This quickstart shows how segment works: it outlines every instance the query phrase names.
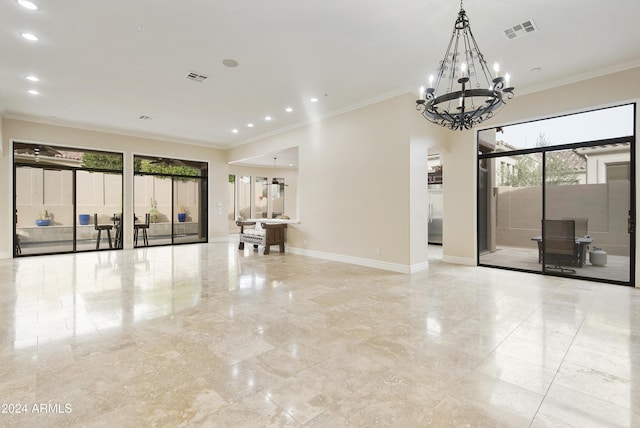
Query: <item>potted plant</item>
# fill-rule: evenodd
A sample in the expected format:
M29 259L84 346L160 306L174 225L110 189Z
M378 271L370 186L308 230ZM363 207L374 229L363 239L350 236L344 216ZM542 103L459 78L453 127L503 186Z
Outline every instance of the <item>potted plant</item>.
M157 203L152 197L150 200L150 208L149 212L150 216L150 223L159 223L160 219L160 215L158 210L157 207Z
M45 209L41 211L40 212L38 218L35 222L37 226L49 226L51 221L51 217L49 212Z
M79 224L82 225L88 225L90 222L90 214L79 214Z
M187 214L188 212L187 207L181 204L178 208L178 221L181 222L185 222L186 220Z

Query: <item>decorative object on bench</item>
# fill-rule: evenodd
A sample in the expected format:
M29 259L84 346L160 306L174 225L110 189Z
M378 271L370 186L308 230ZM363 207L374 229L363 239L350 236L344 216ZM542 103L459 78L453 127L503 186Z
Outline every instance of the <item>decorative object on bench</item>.
M150 223L159 223L161 219L160 214L157 208L157 201L156 201L152 198L150 198L150 208L149 212L150 216Z
M181 222L185 222L187 217L187 213L188 213L187 209L184 205L180 204L178 208L178 215L177 213L178 221Z
M79 224L82 225L88 225L90 222L90 214L79 214Z
M48 211L45 209L40 212L38 218L35 222L37 226L49 226L51 221L50 215Z
M243 221L237 220L236 225L240 227L240 237L239 250L243 250L245 242L251 244L256 248L259 246L264 246L264 255L270 254L270 246L275 245L279 245L279 250L282 254L285 250L284 239L285 241L285 230L287 227L287 223L268 223L268 220L264 222L260 221ZM249 226L254 226L254 228L244 229Z

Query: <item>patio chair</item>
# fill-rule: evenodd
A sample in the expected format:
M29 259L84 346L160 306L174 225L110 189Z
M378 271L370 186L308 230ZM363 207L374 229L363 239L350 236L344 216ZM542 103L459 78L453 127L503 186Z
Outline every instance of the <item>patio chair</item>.
M149 228L150 222L150 213L145 213L145 223L134 223L134 238L135 246L139 245L138 244L138 239L139 231L142 230L143 246L149 246L148 239L148 234L147 232ZM135 213L134 216L135 218Z
M578 247L575 241L575 220L543 220L543 260L545 265L545 269L559 270L563 273L567 273L576 274L575 269L564 266L576 266L578 263Z
M109 248L113 248L112 244L111 235L111 231L114 225L108 224L98 224L98 214L94 212L94 229L98 231L98 233L96 245L96 249L99 249L101 239L101 235L102 231L106 231L108 238Z

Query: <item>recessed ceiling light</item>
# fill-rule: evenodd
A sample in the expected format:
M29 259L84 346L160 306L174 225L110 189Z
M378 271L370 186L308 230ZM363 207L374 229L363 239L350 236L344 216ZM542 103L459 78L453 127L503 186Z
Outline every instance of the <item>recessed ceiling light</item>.
M36 90L32 89L30 90L27 91L27 92L32 95L37 95L40 93Z
M17 0L17 3L23 7L30 10L35 10L39 9L37 5L30 1L26 0Z
M284 110L289 113L293 111L294 110L290 107L288 107Z
M314 97L312 98L310 98L310 102L314 102L312 103L318 102L318 98Z
M238 129L232 129L232 133L237 134L239 132Z
M271 116L265 116L265 120L267 121L271 121L272 120Z
M39 80L40 79L36 76L32 75L28 75L24 77L26 78L26 79L33 82L38 82Z
M35 41L39 40L38 37L31 33L25 33L27 32L21 33L21 35L24 39L31 41Z
M252 128L254 127L254 124L253 123L249 123L248 122L247 127Z
M221 63L227 67L233 68L238 66L239 65L238 61L231 59L224 59Z

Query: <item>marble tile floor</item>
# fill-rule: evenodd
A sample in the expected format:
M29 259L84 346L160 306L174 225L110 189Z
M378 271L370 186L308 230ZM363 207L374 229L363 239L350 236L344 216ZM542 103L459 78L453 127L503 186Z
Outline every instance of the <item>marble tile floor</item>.
M0 427L462 427L640 427L640 289L486 268L454 265L431 259L429 271L408 275L277 252L267 256L249 249L238 251L234 241L228 242L0 260Z

